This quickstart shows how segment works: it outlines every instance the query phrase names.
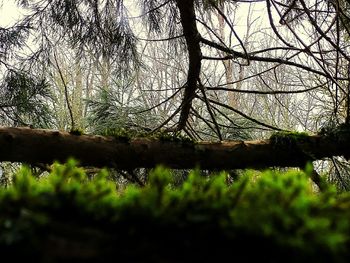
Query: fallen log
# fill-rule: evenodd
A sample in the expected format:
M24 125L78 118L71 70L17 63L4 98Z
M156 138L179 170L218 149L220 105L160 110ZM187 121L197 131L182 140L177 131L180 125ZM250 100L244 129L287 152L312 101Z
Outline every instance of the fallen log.
M315 135L311 136L303 136L299 139L275 140L236 141L206 142L173 141L151 138L132 138L128 140L121 140L120 138L91 135L76 135L66 132L38 129L1 127L0 132L0 161L21 162L32 164L41 163L50 164L55 161L65 162L70 156L76 158L83 166L106 167L114 167L120 169L149 168L161 163L169 168L182 169L188 169L196 167L203 169L220 169L263 168L276 166L287 167L303 167L307 162L340 155L349 156L350 152L350 139L340 139L331 137Z

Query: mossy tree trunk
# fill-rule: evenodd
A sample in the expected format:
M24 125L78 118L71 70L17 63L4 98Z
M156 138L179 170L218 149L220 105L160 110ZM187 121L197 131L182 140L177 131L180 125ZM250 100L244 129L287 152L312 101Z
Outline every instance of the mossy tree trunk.
M203 169L228 169L251 168L262 168L276 166L303 167L309 161L340 155L349 156L350 152L350 140L338 140L320 136L306 136L289 144L285 143L276 144L269 140L247 141L203 142L195 143L178 140L174 141L166 139L138 138L129 139L88 135L74 135L64 132L24 128L0 128L0 161L24 162L29 164L44 163L51 163L55 160L65 162L70 156L79 160L81 165L101 167L116 167L122 169L131 169L141 167L153 167L158 164L162 164L168 167L182 169L193 168L197 166Z

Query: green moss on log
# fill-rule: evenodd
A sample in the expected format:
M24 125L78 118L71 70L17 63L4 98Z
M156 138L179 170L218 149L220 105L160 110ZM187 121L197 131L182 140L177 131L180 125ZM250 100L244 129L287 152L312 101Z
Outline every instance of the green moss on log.
M105 130L102 134L101 132L100 135L114 137L116 140L124 142L129 142L133 139L138 138L146 138L154 140L158 140L161 142L171 142L178 143L184 145L194 145L195 141L188 137L178 133L166 132L162 131L152 132L146 132L134 130L130 130L122 128L118 129L109 129Z
M270 139L271 143L274 147L280 147L293 148L297 146L298 142L302 142L309 138L309 134L305 132L301 132L291 131L289 132L277 132L271 135Z
M70 134L80 136L78 135L83 135L84 133L83 129L79 128L75 129L73 129L69 132Z
M149 184L142 188L131 185L122 191L118 191L114 183L107 179L107 173L103 171L90 180L83 171L72 160L65 165L56 165L49 176L39 179L35 179L28 168L23 168L16 176L12 186L0 188L0 250L2 257L14 260L22 259L28 261L35 258L36 262L109 262L116 259L126 262L172 262L223 261L229 252L232 260L240 260L251 261L261 254L260 262L344 262L348 260L350 253L348 249L350 237L350 194L337 195L335 189L330 187L323 193L314 194L308 175L301 171L293 170L283 173L272 171L259 172L247 170L236 183L226 185L226 173L220 173L209 178L201 175L199 171L192 171L185 182L179 188L173 185L170 171L161 167L157 168L150 173Z

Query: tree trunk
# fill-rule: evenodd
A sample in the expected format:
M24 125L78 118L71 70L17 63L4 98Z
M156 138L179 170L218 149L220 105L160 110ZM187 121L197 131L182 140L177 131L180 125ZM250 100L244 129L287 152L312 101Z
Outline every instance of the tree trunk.
M187 81L185 86L185 90L177 129L182 130L186 125L190 112L192 102L195 97L195 93L197 89L197 83L199 79L201 68L201 60L202 56L200 44L200 35L196 23L195 4L193 0L177 0L177 4L180 14L180 20L182 25L183 31L184 36L186 41L188 52L188 58L189 62L188 71Z

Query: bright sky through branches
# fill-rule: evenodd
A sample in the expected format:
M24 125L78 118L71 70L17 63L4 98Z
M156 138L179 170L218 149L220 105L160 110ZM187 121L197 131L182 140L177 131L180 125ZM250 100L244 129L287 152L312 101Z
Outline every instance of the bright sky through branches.
M8 1L1 1L0 4L0 26L4 27L9 26L10 26L18 20L18 19L22 17L22 13L21 10L14 1L10 1L6 0Z

